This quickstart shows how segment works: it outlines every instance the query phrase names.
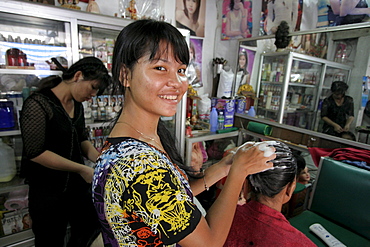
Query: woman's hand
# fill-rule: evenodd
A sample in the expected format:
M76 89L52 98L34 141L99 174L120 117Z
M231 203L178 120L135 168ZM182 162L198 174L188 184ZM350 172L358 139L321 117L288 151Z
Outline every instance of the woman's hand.
M343 132L343 130L341 126L337 124L335 124L334 127L334 132L335 130L338 134L339 133Z
M84 164L82 169L81 169L79 173L84 180L88 183L92 183L92 181L94 173L94 169L85 165Z
M267 147L267 144L262 142L263 143L248 143L238 148L236 152L233 157L233 165L231 165L240 171L240 172L244 171L246 175L254 174L265 170L272 167L274 165L270 161L276 158L275 149L274 147Z

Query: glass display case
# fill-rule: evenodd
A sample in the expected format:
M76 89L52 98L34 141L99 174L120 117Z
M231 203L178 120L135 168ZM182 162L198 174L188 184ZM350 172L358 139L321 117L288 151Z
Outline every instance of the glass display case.
M283 52L265 53L261 54L260 67L260 73L258 77L257 93L258 97L255 103L256 113L257 117L268 119L276 122L299 127L311 130L318 127L320 119L317 115L322 99L327 96L332 81L339 80L347 81L352 67L333 62L327 60L289 51L281 51Z

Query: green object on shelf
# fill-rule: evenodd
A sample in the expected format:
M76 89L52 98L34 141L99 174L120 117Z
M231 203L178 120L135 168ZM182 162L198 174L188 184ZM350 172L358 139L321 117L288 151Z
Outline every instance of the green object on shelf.
M220 134L221 133L226 133L234 131L240 129L237 127L231 127L233 128L228 128L220 130L218 130L215 132Z
M247 129L253 132L254 132L268 136L271 135L272 131L272 127L268 125L251 121L250 121L247 126Z

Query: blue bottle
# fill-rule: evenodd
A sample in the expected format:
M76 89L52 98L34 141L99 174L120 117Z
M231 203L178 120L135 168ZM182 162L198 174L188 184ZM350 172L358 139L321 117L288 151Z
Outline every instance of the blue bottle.
M218 123L218 113L215 107L213 107L210 114L210 130L211 132L215 132L217 131Z
M251 106L247 114L248 116L255 117L256 116L256 112L255 111L254 106Z

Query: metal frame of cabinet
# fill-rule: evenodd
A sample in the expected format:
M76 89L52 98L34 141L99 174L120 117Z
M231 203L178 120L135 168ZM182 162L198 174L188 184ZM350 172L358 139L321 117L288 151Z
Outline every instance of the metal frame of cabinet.
M287 113L287 98L289 87L311 88L317 92L312 94L314 98L312 101L310 109L313 113L317 112L319 105L320 96L322 99L322 93L324 89L330 89L330 86L324 86L325 77L329 68L340 69L348 72L343 80L348 83L352 67L346 65L307 55L288 51L280 51L282 52L262 53L259 66L260 70L259 69L257 88L257 95L260 95L263 83L272 84L278 84L282 87L280 95L279 106L275 111L277 116L275 121L279 123L283 123L284 113ZM315 84L308 84L291 82L291 78L294 60L308 64L320 66L322 67L316 71L320 74ZM284 77L279 83L266 81L262 80L263 76L263 69L266 59L275 58L284 58L284 68L282 72ZM255 103L257 111L263 109L260 104L263 99L259 98ZM314 128L315 124L319 119L314 115L313 122L310 129ZM297 112L297 110L293 110L293 112Z

